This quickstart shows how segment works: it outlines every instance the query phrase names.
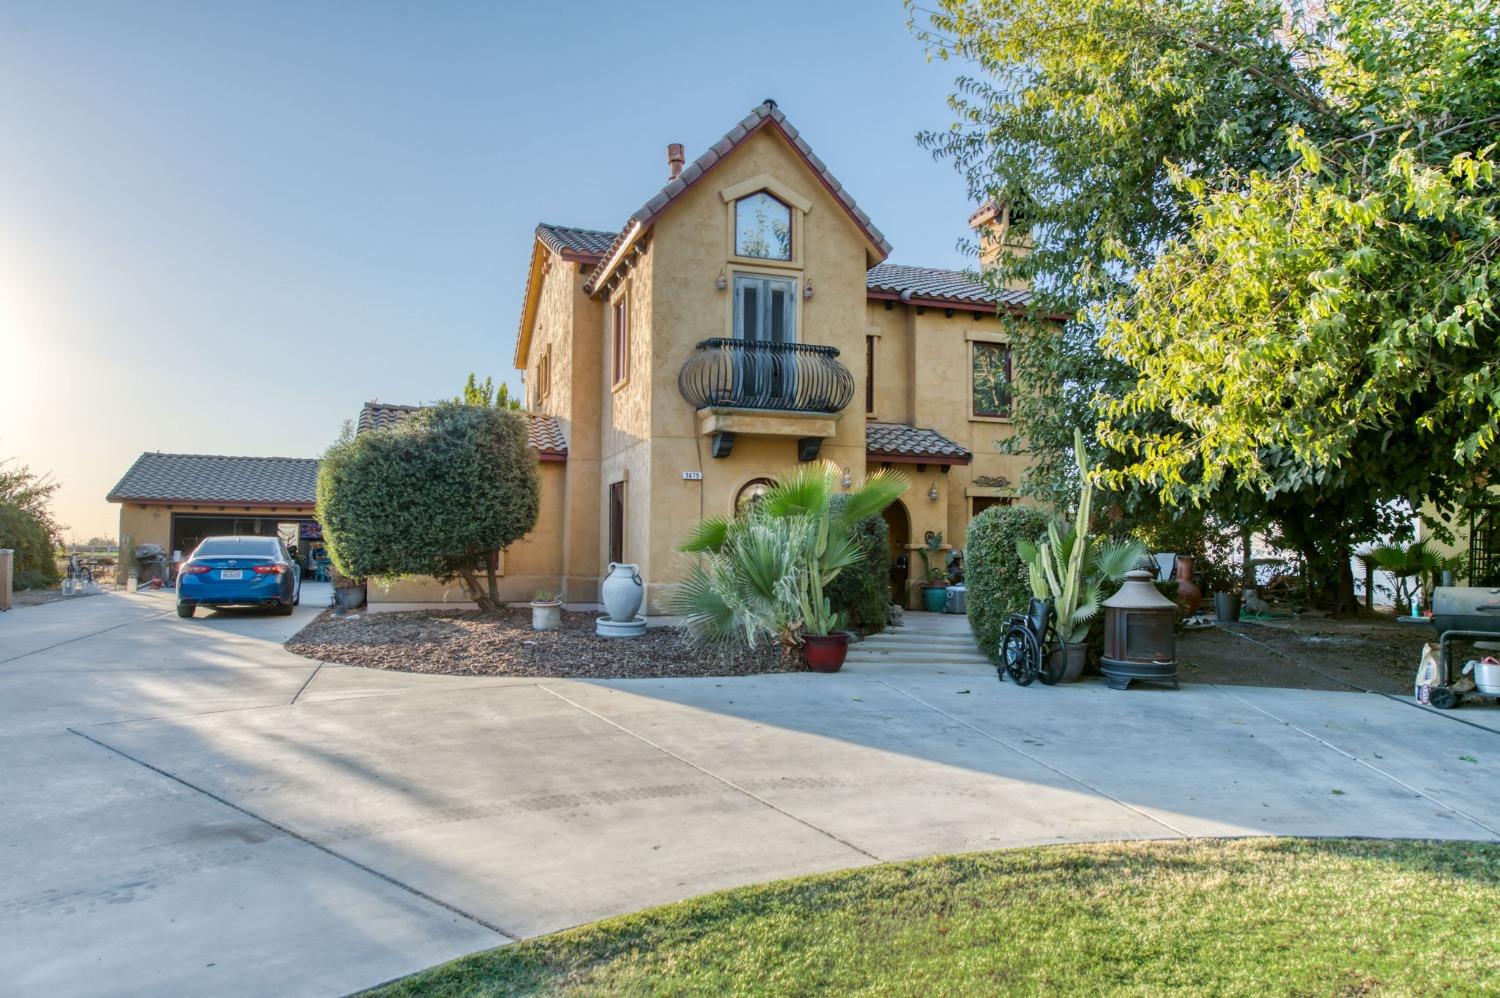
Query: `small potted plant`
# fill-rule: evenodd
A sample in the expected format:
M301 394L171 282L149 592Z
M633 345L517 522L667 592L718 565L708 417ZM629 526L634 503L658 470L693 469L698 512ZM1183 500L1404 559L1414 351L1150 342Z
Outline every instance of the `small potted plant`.
M943 532L935 532L927 535L925 548L918 551L923 561L924 570L921 582L923 608L929 612L939 613L945 610L949 580L943 549Z
M803 653L812 672L831 673L840 671L847 655L849 633L841 629L842 622L839 613L830 611L829 602L825 597L820 608L804 619Z
M1238 623L1242 606L1243 581L1240 575L1231 564L1208 556L1203 559L1201 572L1204 588L1213 594L1216 623Z
M561 620L562 602L558 594L545 590L537 590L531 603L533 630L538 631L556 630L560 628Z

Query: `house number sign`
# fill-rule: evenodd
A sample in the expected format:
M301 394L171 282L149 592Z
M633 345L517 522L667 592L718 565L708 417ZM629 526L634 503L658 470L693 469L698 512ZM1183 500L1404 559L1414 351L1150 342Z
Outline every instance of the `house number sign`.
M682 471L682 479L688 481L701 481L703 478L703 473L700 471Z

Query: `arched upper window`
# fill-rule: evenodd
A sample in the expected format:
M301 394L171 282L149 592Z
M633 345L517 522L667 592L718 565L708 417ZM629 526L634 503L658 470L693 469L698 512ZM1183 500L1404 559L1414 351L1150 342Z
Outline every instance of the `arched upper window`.
M738 256L751 258L790 261L792 257L791 228L791 208L763 190L739 199L735 204L735 252Z
M774 484L770 478L754 478L742 486L735 498L734 511L736 516L742 515L748 512L761 501L765 494Z

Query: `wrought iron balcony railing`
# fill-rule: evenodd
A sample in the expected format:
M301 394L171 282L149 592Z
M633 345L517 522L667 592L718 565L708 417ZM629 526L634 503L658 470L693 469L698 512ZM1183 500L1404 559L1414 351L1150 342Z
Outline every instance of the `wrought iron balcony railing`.
M679 392L696 409L719 407L777 410L827 414L840 413L852 400L856 386L851 372L838 360L839 350L830 346L768 342L731 338L712 338L701 341L679 373Z

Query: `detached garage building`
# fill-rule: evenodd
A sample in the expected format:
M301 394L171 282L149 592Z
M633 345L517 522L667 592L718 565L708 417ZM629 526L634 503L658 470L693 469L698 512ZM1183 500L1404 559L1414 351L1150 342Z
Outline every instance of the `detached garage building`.
M141 455L107 496L107 501L121 503L119 534L121 552L119 573L122 582L134 564L134 548L144 544L159 544L165 552L190 552L204 537L219 535L281 536L299 547L301 561L306 561L311 540L322 537L314 518L318 459L245 457L147 452Z

